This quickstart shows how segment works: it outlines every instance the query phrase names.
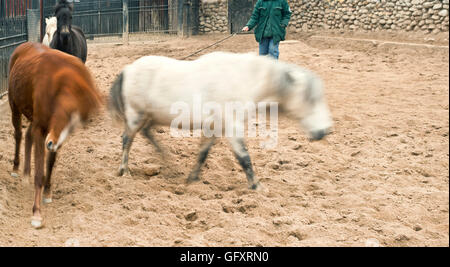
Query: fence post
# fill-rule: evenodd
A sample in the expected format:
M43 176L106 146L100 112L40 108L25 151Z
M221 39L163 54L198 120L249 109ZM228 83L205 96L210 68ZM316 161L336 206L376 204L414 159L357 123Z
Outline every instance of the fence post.
M191 24L191 16L190 12L191 8L191 4L190 0L182 0L181 14L182 15L178 17L181 18L181 36L184 37L188 37L190 36Z
M184 0L177 0L177 34L181 36L183 33L183 12Z
M41 42L40 37L40 14L39 9L27 9L26 15L27 29L28 37L28 41L33 42Z
M191 0L190 17L191 17L190 24L190 31L191 35L198 35L199 27L199 14L200 4L200 0Z
M123 39L123 43L124 45L128 45L129 43L129 19L128 4L128 0L123 0L123 33L122 35Z
M42 42L44 37L45 30L44 13L44 5L43 0L40 0L40 42Z

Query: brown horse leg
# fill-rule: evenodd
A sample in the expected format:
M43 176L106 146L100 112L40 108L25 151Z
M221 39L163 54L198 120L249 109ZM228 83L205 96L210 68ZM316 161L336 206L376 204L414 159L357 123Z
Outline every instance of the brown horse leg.
M12 121L15 131L15 135L14 133L16 145L15 146L15 153L13 169L15 171L17 171L19 167L20 161L20 148L22 137L22 126L21 115L14 107L12 110Z
M28 177L31 175L31 153L33 141L32 132L32 124L31 122L27 130L25 140L25 158L24 175Z
M41 206L42 193L44 181L44 164L45 152L44 137L42 133L41 129L34 128L33 130L35 149L35 196L33 210L33 215L31 223L34 228L38 228L42 227Z
M46 179L44 189L44 194L43 203L46 204L51 203L52 201L51 181L51 177L57 153L55 152L49 152L47 156L47 158Z

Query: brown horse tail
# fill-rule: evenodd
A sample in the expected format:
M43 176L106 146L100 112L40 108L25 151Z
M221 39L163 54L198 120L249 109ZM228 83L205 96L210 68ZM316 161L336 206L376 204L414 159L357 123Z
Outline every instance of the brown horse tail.
M122 92L123 78L123 72L121 72L116 79L113 84L110 91L110 95L108 103L108 108L113 119L117 122L121 121L125 121L125 114L124 101Z

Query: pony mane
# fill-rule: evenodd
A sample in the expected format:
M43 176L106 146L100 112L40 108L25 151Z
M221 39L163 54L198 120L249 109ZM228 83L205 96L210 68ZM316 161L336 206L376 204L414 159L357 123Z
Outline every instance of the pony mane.
M73 4L68 2L67 0L59 0L55 7L55 15L63 8L68 8L71 13L73 10Z
M54 17L51 17L46 20L47 24L47 27L52 26L56 26L57 24L57 18L53 16Z

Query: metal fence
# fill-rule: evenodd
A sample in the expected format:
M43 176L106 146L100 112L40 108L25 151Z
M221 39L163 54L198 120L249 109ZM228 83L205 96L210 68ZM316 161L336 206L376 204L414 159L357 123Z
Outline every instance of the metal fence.
M74 7L72 24L81 27L87 38L91 38L105 36L121 36L123 32L123 0L80 0L82 1L73 3ZM128 14L129 20L128 33L172 33L174 34L178 32L178 16L177 16L180 0L128 0ZM54 15L55 1L45 1L44 6L44 17L48 18Z
M131 0L129 3L129 32L132 33L139 32L162 33L176 33L177 31L176 23L173 22L176 17L176 12L177 8L176 1L160 0Z
M22 43L27 42L27 31L26 16L24 15L14 17L6 17L0 18L0 98L6 93L8 84L7 83L8 72L8 68L10 56L16 47Z
M106 36L128 36L128 33L132 34L143 33L179 34L186 35L195 34L198 30L198 12L199 0L81 0L73 3L74 7L72 24L81 27L88 39ZM39 40L40 31L39 22L39 0L6 0L0 2L0 97L4 95L7 89L8 64L10 56L16 47L27 40L34 41ZM53 16L56 0L44 0L43 5L43 14L45 18ZM124 21L128 22L128 29L123 29ZM128 8L124 10L124 4L128 4Z
M72 24L81 27L87 38L92 38L95 36L108 36L121 35L123 30L122 9L122 0L86 0L79 2L75 2L74 7ZM46 18L54 16L55 1L46 1L44 4L44 17Z

